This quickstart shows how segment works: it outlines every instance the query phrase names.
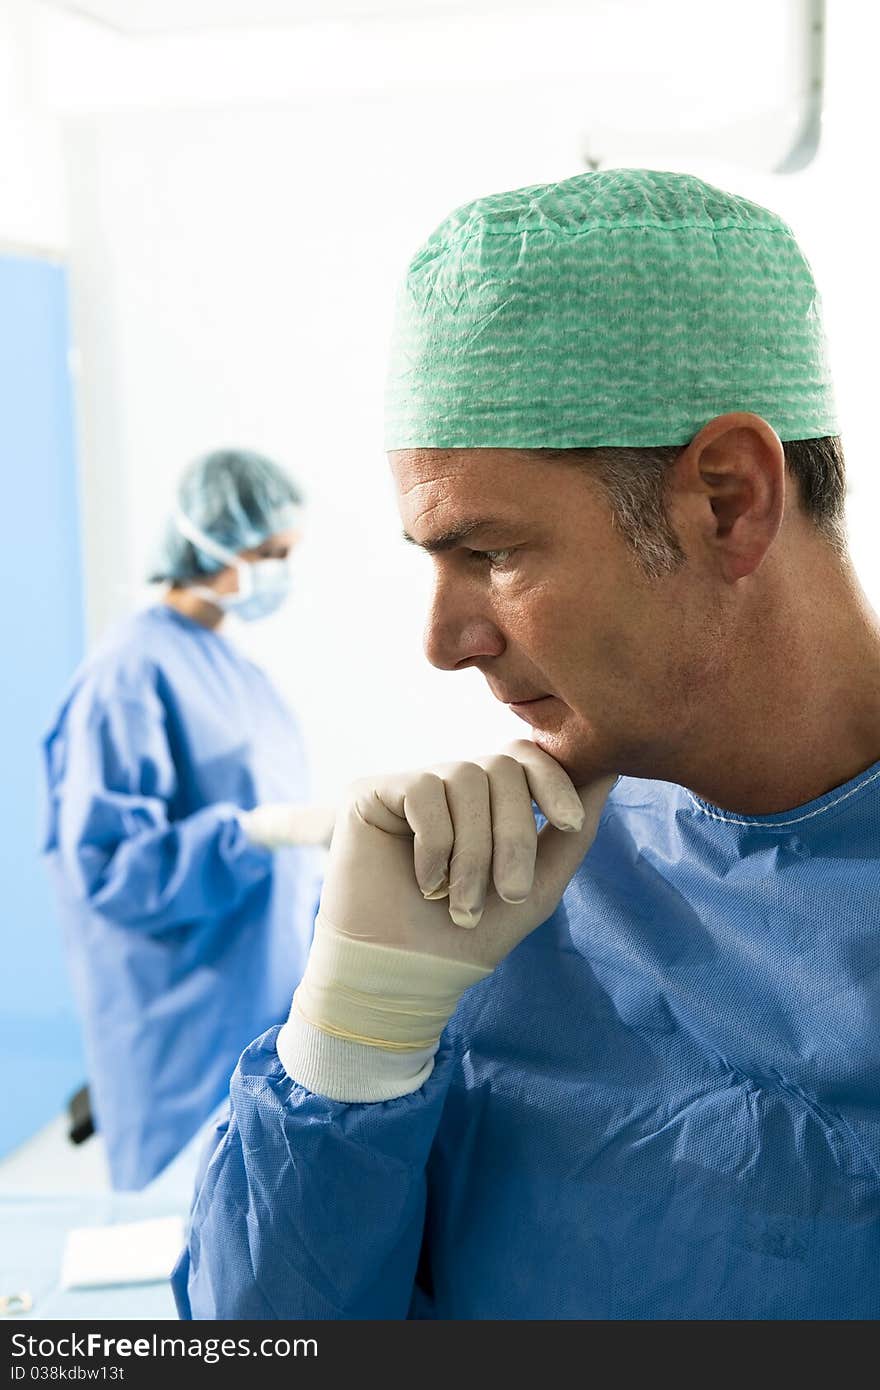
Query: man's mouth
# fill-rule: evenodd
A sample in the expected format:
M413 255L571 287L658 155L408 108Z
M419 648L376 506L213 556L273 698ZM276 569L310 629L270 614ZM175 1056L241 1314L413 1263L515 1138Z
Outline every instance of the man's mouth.
M490 688L493 695L500 703L506 704L513 713L527 722L534 724L545 712L549 714L549 707L556 702L556 697L548 693L534 693L519 692L515 694L495 687L490 683Z
M544 727L548 718L551 725L557 721L558 715L554 715L553 708L557 703L556 697L549 695L544 695L523 700L507 702L510 710L516 715L534 728Z
M495 686L491 680L486 680L491 692L495 699L511 707L523 706L535 703L543 698L550 698L546 692L530 693L519 692L515 694L506 690L502 687Z

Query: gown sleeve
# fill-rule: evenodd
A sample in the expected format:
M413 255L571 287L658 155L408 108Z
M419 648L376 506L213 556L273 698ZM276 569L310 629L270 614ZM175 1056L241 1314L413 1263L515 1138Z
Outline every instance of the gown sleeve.
M187 1319L406 1319L417 1296L417 1276L426 1210L426 1167L451 1079L453 1054L442 1043L432 1073L420 1090L395 1100L370 1104L344 1104L310 1093L287 1076L275 1049L276 1027L245 1050L231 1084L229 1117L220 1125L205 1160L194 1203L187 1246L171 1279L180 1316Z
M172 821L168 810L177 790L177 774L166 734L163 707L155 691L147 687L137 699L121 693L110 699L82 690L44 746L49 790L49 830L45 848L56 853L66 891L116 924L155 935L233 910L246 893L272 871L272 853L249 843L238 820L238 806L224 802L212 804Z

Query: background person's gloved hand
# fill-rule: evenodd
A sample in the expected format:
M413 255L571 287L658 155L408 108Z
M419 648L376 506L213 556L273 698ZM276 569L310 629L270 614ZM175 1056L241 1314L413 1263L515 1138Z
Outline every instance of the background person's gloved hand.
M355 784L337 819L309 961L288 1020L279 1034L278 1053L290 1076L308 1089L341 1101L385 1100L419 1088L430 1073L440 1035L466 987L485 977L523 938L551 914L593 840L601 811L615 776L606 776L577 791L558 762L524 739L488 759L364 780ZM541 831L536 830L532 799L548 819Z
M252 843L272 850L293 846L328 846L332 837L336 810L326 806L290 803L266 803L239 814L238 819L247 837Z

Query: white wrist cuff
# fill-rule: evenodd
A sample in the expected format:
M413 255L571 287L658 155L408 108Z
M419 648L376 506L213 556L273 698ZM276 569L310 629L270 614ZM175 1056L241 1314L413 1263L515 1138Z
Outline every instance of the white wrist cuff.
M373 1103L395 1099L419 1089L431 1074L436 1046L419 1051L393 1052L330 1035L306 1022L293 1010L289 1019L280 1030L276 1045L279 1058L290 1079L313 1093L335 1101L350 1103Z

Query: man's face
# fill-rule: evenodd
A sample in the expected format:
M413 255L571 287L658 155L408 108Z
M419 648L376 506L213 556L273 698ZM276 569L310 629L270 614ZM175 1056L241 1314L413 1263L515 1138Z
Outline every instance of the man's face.
M565 767L576 782L609 771L658 776L695 721L707 717L699 696L710 675L717 680L719 588L709 574L690 564L657 581L640 573L631 550L612 525L611 511L602 491L582 465L538 460L517 450L479 449L398 451L390 455L405 532L432 553L436 582L425 634L425 651L433 665L450 671L478 666L496 698L508 704L532 727L534 740Z

